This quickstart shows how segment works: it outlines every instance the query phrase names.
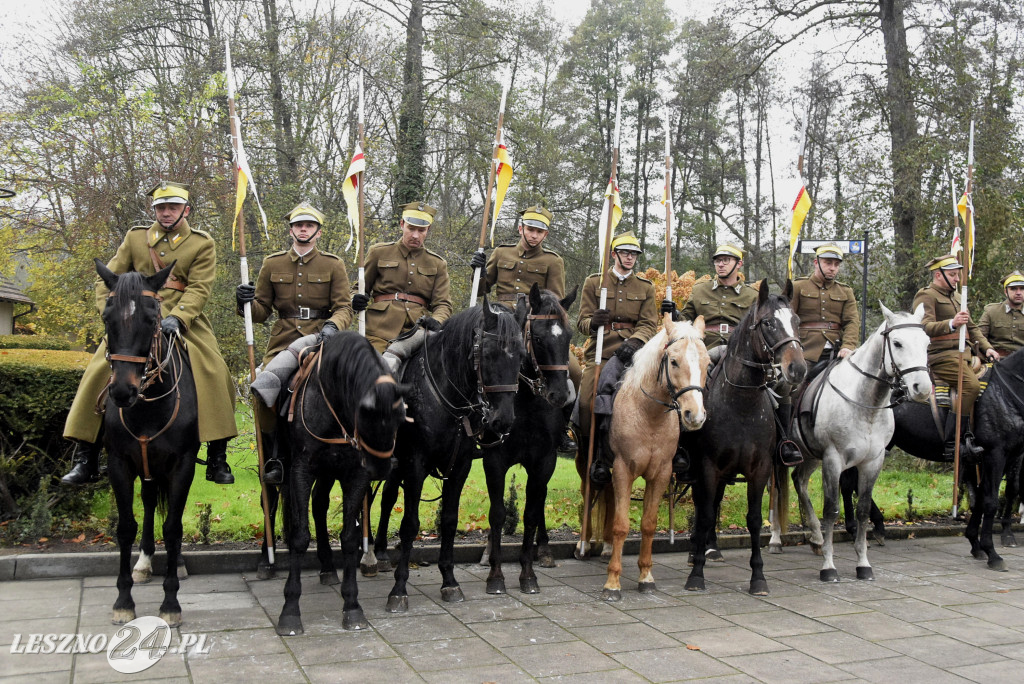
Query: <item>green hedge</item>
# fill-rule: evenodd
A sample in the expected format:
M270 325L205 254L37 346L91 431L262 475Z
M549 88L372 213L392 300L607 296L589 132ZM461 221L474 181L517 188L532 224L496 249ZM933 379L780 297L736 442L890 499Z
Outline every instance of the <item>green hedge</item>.
M70 342L66 339L61 337L46 335L0 335L0 349L21 349L54 350L68 351L71 347Z

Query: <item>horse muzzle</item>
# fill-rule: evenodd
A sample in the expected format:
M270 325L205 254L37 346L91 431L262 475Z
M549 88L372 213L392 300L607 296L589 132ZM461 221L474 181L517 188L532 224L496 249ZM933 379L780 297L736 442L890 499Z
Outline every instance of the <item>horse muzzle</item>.
M926 403L932 393L933 385L930 377L927 371L917 371L904 374L902 379L906 388L907 395L912 401L920 403Z
M140 388L141 378L134 376L125 379L115 372L112 376L108 394L109 397L116 407L122 409L134 406L140 395Z

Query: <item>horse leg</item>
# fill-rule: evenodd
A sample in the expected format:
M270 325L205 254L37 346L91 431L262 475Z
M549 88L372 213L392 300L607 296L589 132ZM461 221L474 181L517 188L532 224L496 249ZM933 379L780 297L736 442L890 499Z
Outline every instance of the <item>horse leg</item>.
M788 467L780 465L772 465L774 484L777 488L776 495L774 499L774 508L771 512L770 519L771 536L769 541L768 548L770 554L781 554L783 547L782 535L788 531L788 525L790 498L789 476ZM771 479L768 486L772 486Z
M392 571L387 545L388 545L390 517L398 498L398 493L402 482L401 477L396 471L391 473L379 490L379 498L380 512L377 533L374 539L373 549L376 565L376 573L387 573ZM366 557L361 565L361 571L364 576L371 576L369 566L370 558Z
M980 560L986 560L987 556L982 550L980 544L980 530L982 522L982 507L978 496L974 495L974 504L970 504L970 513L964 535L969 542L971 547L970 553L973 558ZM979 484L972 481L976 471L972 468L961 468L961 486L968 491L977 491Z
M692 489L696 516L695 530L691 537L693 562L690 574L685 585L686 591L705 591L704 573L706 541L709 530L715 525L714 516L715 506L714 495L717 485L713 475L702 472L699 476Z
M873 461L863 462L857 470L858 476L857 531L854 546L858 557L856 571L858 580L874 580L874 574L867 557L867 526L870 518L873 505L872 493L874 485L880 472L884 457L884 451L880 451Z
M992 536L993 524L997 510L1000 486L1005 466L1005 458L1001 448L993 448L982 466L983 478L979 486L979 506L983 515L981 528L980 545L981 550L987 554L989 569L1004 572L1008 571L1004 561L995 550Z
M880 547L885 545L885 537L884 516L872 497L870 501L870 512L869 517L872 524L872 537Z
M134 479L127 471L126 465L118 459L110 458L108 472L118 512L117 538L119 549L119 570L117 582L118 596L113 606L112 624L125 624L135 619L135 605L131 595L133 583L130 560L132 547L138 532L138 524L135 518L133 509Z
M285 499L289 531L288 537L289 555L289 572L284 589L285 601L276 626L276 633L280 636L296 636L304 633L300 609L302 563L310 541L310 534L308 518L312 485L308 453L304 449L301 455L297 452L293 457L304 457L302 463L294 463L290 470L289 496Z
M386 611L392 613L404 613L408 611L408 596L407 585L409 574L409 564L413 543L419 532L420 521L419 516L419 506L425 473L415 472L404 479L404 510L399 530L400 542L400 555L394 570L395 582L386 602ZM387 502L382 495L382 524L384 514L383 505ZM385 540L384 548L386 552L386 527L383 533ZM380 544L381 532L376 543ZM417 468L420 472L423 468Z
M807 460L793 469L792 480L797 496L803 522L811 531L809 543L815 555L822 555L822 549L823 539L820 521L809 495L808 486L810 477L817 466L817 462L813 460Z
M1008 461L1009 465L1006 475L1005 502L1000 512L1001 526L1001 546L1011 548L1016 547L1017 543L1012 528L1012 519L1016 502L1020 492L1020 485L1019 478L1021 467L1020 454L1012 461Z
M168 497L166 515L163 526L163 531L166 554L167 568L163 584L164 599L159 609L159 616L174 628L181 624L181 607L177 598L180 582L178 576L178 560L180 556L183 531L182 520L195 467L195 452L184 454L182 464L170 475L168 483Z
M709 530L708 539L705 552L705 559L709 562L724 562L724 557L719 548L717 533L717 525L721 518L721 497L719 497L715 507L714 516L714 522Z
M537 559L541 567L554 567L554 560L549 544L544 510L549 482L555 468L556 456L553 450L547 460L527 470L526 498L524 508L524 532L520 558L521 571L520 580L520 590L524 593L539 593L539 587L533 567L535 547L537 552Z
M360 518L362 514L364 499L369 486L369 475L364 468L358 468L357 473L346 482L342 482L343 496L343 524L340 537L343 562L343 577L341 594L344 601L343 612L343 629L348 630L361 630L370 628L358 600L357 571L359 563L359 553L361 541L361 531Z
M822 483L823 499L822 524L819 531L823 536L822 553L824 558L822 570L820 572L820 580L824 582L839 582L839 576L834 564L833 546L834 526L838 518L839 498L839 476L841 471L839 455L829 446L822 458Z
M273 528L276 522L278 507L280 500L280 490L279 486L273 485L266 485L269 510L269 519L271 527L264 536L261 546L261 553L257 568L257 578L263 580L272 579L275 575L275 570L274 565L269 561L268 542L269 538L275 536L276 530ZM263 509L263 502L261 496L260 501L261 509Z
M652 572L653 563L652 556L653 538L657 528L658 516L661 501L667 489L672 474L671 455L665 462L663 467L646 482L641 523L641 544L638 559L639 578L638 589L639 593L653 593L656 589L656 584Z
M157 506L158 494L155 481L142 481L140 491L143 507L143 517L142 534L140 542L140 554L132 572L133 583L149 583L152 579L152 560L155 553L154 522L154 512Z
M853 501L853 494L858 491L857 485L857 481L859 477L859 471L857 467L844 469L840 476L840 490L843 503L844 519L844 526L848 534L854 537L857 531L857 511L860 509L855 509Z
M490 569L486 582L486 594L506 594L506 587L502 567L502 532L506 517L503 493L507 471L504 465L502 457L497 454L485 459L483 464L486 480L489 503L489 522L490 528L486 552Z
M610 489L614 496L614 516L607 516L612 519L610 540L611 544L611 554L607 568L607 577L602 591L601 598L606 601L612 602L621 600L621 588L620 579L622 567L622 551L624 542L629 530L629 513L631 486L634 479L633 474L628 471L622 459L616 458L616 464L612 469L612 481L609 486L604 487L606 491Z
M768 475L758 482L748 477L747 488L747 502L748 508L746 518L747 527L750 534L751 550L750 564L751 570L751 577L749 591L750 595L763 596L769 595L768 585L763 572L763 559L760 547L761 528L763 523L762 508L763 495L767 484Z
M467 458L458 458L453 471L445 481L442 490L440 523L441 527L440 533L441 541L439 552L438 568L442 576L441 596L444 602L461 602L466 599L454 575L454 539L458 521L459 505L462 491L471 467L471 460Z
M330 586L337 585L340 581L333 560L333 554L329 530L327 524L327 517L330 501L330 492L335 481L331 478L318 478L313 481L311 497L312 515L314 521L317 555L320 564L319 579L321 585Z

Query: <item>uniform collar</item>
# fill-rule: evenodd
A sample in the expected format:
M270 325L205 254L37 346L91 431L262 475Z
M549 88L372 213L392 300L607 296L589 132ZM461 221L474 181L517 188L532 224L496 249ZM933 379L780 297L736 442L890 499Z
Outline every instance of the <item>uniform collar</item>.
M183 217L178 223L174 230L170 231L165 231L155 220L147 231L147 242L150 247L154 247L166 237L169 246L171 250L175 250L191 235L192 231L186 219Z
M300 257L295 250L293 245L289 250L288 254L292 262L300 261L302 263L309 263L319 252L315 246L307 253Z
M397 243L400 252L403 258L407 258L411 255L414 256L418 256L424 252L425 246L414 250L410 249L400 240Z
M1004 306L1004 310L1008 315L1012 311L1022 311L1022 309L1014 309L1011 305L1008 299L1003 301Z
M725 285L719 281L717 276L713 279L712 290L715 290L719 287L726 287L734 290L738 294L740 293L743 285L743 281L737 279L737 283L733 286Z
M542 243L537 245L537 247L531 248L526 244L525 240L521 238L517 246L517 252L519 256L530 258L538 255L543 252Z
M828 289L836 282L834 279L831 281L825 281L821 276L820 272L816 270L811 274L810 279L811 281L820 288L824 289Z
M624 282L630 279L634 275L634 271L632 270L624 277L621 276L613 266L608 268L608 274L617 282Z
M934 290L939 293L945 296L950 296L958 294L958 292L955 288L953 289L948 289L944 286L936 284L934 281L928 285Z

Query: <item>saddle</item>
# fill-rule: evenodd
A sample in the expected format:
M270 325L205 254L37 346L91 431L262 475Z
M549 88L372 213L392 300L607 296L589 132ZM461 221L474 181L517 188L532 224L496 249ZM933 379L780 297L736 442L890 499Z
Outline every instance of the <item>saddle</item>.
M944 438L945 433L944 426L947 414L953 407L957 400L957 392L955 387L933 383L933 390L929 398L929 406L940 438ZM988 386L988 380L993 364L989 363L981 365L976 357L974 367L981 366L980 372L976 371L980 385L979 398L983 395Z
M295 406L298 395L298 390L312 373L315 366L321 355L323 344L322 342L305 348L299 354L299 367L292 375L288 385L290 397L287 406L287 417L289 423L293 421Z

